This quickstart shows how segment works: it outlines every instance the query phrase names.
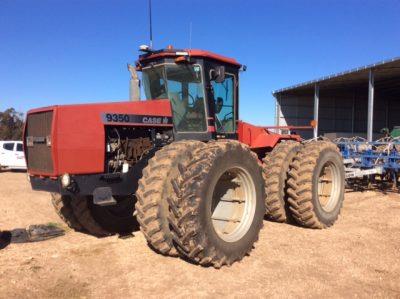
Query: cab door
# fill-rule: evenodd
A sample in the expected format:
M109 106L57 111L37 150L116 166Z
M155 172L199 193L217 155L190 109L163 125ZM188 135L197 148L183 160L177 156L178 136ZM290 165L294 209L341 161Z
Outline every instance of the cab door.
M232 134L236 132L236 117L235 113L236 81L235 74L225 73L225 80L219 84L212 80L213 99L214 97L215 105L214 109L215 111L215 125L217 133L224 134Z
M15 168L24 169L26 168L26 164L25 159L23 148L23 143L21 142L17 142L16 144L15 142L14 153L15 158L14 165Z

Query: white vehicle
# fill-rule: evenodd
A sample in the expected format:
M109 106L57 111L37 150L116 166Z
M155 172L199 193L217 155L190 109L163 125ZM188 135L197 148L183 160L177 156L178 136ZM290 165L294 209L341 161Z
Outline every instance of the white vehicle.
M0 141L0 169L26 169L26 163L23 149L23 145L22 141Z

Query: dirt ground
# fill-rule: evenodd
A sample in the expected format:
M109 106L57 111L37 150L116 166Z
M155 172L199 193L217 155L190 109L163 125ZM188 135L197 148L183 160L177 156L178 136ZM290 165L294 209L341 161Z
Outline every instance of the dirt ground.
M362 193L347 193L341 216L334 227L324 230L311 230L285 224L279 224L266 221L254 250L239 263L219 270L192 265L178 258L168 258L155 253L149 248L140 232L134 233L134 238L120 239L116 236L101 239L68 230L65 236L39 243L11 244L0 252L0 298L121 298L144 297L289 297L389 297L400 298L400 194L383 194L369 191ZM54 211L47 193L31 191L25 173L2 172L0 176L0 229L6 230L44 223L62 223Z

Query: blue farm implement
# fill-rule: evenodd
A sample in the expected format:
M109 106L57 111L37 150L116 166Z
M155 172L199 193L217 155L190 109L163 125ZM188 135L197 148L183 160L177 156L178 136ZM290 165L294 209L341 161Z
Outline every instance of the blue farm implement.
M354 188L362 186L369 186L376 185L382 188L386 188L390 184L393 188L397 188L400 169L400 138L385 137L376 141L370 142L360 137L352 138L339 138L334 141L339 148L343 158L346 173L345 176L348 186Z

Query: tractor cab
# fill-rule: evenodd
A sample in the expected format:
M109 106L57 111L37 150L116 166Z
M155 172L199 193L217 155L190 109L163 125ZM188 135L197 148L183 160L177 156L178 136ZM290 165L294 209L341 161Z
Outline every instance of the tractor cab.
M242 66L234 59L229 58L209 52L200 50L179 50L170 47L166 49L153 51L146 48L142 49L145 53L139 56L136 66L136 70L141 71L144 95L147 100L168 99L171 103L175 140L185 139L208 140L218 138L236 138L236 128L238 117L238 73Z

